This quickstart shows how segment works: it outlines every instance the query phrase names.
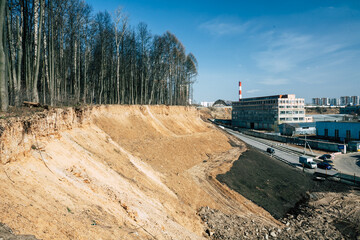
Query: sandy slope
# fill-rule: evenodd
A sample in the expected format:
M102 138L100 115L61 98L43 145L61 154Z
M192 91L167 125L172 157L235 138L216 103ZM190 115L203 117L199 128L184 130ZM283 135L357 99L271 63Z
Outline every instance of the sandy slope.
M268 213L243 197L220 184L212 175L228 170L232 163L245 148L239 142L237 147L232 147L227 136L201 120L195 108L183 107L153 106L100 106L86 109L57 109L47 113L41 113L25 119L9 119L0 121L0 222L4 223L20 234L31 234L42 239L201 239L204 229L196 211L202 206L209 206L230 213L235 213L260 218L272 226L278 224Z

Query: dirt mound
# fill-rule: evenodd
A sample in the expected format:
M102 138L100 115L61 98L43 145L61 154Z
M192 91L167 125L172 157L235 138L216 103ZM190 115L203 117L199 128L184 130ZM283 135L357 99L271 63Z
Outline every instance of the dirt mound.
M330 107L332 108L326 107L319 107L321 106L313 108L306 107L305 110L306 114L308 115L325 114L339 114L340 112L340 107Z
M319 182L313 180L311 175L305 174L278 161L249 146L247 151L243 153L227 173L216 176L219 181L225 183L248 199L267 210L285 225L275 226L251 217L245 217L234 214L228 214L218 210L209 208L203 208L199 211L199 215L208 227L207 232L212 239L238 239L244 237L252 239L266 239L270 238L285 239L356 239L360 237L360 190L341 183L326 180Z
M231 169L227 173L217 176L218 180L226 184L232 189L238 192L248 199L250 199L258 205L261 206L277 218L281 218L285 214L299 201L305 197L305 193L313 189L315 182L305 173L303 173L273 158L268 155L248 146L248 150L240 156L239 160L235 161Z
M206 231L211 239L239 239L243 238L256 239L346 239L359 239L360 235L360 213L359 208L360 198L360 194L358 190L352 190L347 192L335 193L315 192L308 195L308 200L296 208L297 210L296 214L287 214L281 221L284 225L280 227L269 226L260 221L239 216L226 214L218 210L207 208L203 208L199 211L199 215L209 228Z
M224 134L211 125L202 121L196 109L188 107L145 106L98 106L93 108L73 109L55 109L23 118L9 118L0 122L0 221L13 229L16 234L30 234L43 239L201 239L204 231L201 219L196 213L201 206L208 206L218 209L228 214L236 214L242 216L253 216L275 226L279 224L264 210L220 183L215 178L216 174L227 171L245 148L237 139L231 140Z
M205 120L210 118L217 119L225 119L230 120L231 118L232 107L212 107L206 108L208 107L202 107L204 108L199 108L199 110L203 119Z

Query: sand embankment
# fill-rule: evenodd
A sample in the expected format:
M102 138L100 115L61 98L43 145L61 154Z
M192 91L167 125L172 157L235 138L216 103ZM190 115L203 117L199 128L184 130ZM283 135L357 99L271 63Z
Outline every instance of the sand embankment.
M207 206L229 213L261 219L269 224L277 224L270 214L218 182L214 176L227 170L246 147L239 142L229 137L209 124L202 121L197 110L189 107L147 106L98 106L78 109L54 109L48 112L38 113L30 117L4 119L0 121L0 221L10 227L18 234L30 234L42 239L202 239L204 227L196 212L200 207Z

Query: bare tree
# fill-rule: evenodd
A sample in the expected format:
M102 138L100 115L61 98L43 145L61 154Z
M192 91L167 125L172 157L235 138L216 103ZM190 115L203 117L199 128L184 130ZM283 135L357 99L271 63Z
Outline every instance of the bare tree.
M113 16L114 22L115 43L116 47L116 94L117 98L116 101L118 104L122 102L120 99L120 44L123 40L124 35L127 27L128 22L128 18L123 12L123 11L122 7L118 7L115 11Z
M8 103L9 105L8 98L7 80L6 75L6 62L4 48L4 36L5 16L6 12L5 9L6 5L6 1L4 0L0 0L0 89L1 107L1 111L5 111L5 113L8 109Z
M39 72L40 62L40 54L42 39L42 28L43 24L44 8L44 0L39 0L35 0L34 6L35 4L34 11L35 19L34 24L35 22L34 29L34 61L32 79L33 86L32 87L32 98L34 102L39 102L38 87ZM38 9L40 9L40 13L38 13ZM40 15L39 17L37 16Z
M1 76L0 83L2 110L7 109L9 103L18 106L22 99L37 101L41 100L45 104L60 105L84 103L151 104L161 104L184 105L189 103L193 83L197 74L197 61L192 54L186 55L185 48L173 33L167 32L161 36L152 36L145 23L140 23L135 29L128 25L128 18L121 8L117 9L111 18L107 11L92 15L90 6L81 0L1 0L1 33L0 72Z

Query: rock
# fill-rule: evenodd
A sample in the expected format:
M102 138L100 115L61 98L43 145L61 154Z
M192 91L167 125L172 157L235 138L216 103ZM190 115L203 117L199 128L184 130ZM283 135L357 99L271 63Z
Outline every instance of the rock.
M273 230L270 234L271 236L275 238L277 235Z
M206 231L205 231L208 236L211 236L215 233L210 230L210 229L206 229Z

